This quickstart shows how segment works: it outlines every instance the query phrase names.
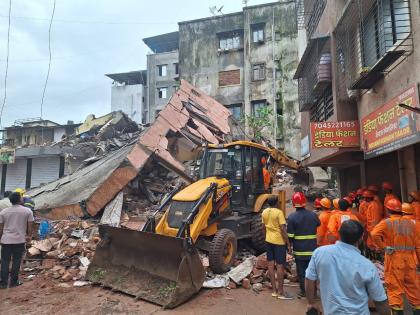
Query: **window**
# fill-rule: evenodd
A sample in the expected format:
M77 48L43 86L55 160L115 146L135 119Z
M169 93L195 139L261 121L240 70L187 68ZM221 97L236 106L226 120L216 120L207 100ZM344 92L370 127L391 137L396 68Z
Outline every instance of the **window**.
M165 87L161 88L158 88L158 95L159 99L166 99L167 97L167 88Z
M252 42L255 43L260 43L264 42L264 24L257 24L259 25L254 25L252 28Z
M178 63L174 63L174 68L176 76L177 75L179 74L179 64Z
M267 103L266 100L259 100L257 101L253 101L251 102L252 106L252 112L254 116L258 117L259 115L259 111L264 108L267 107Z
M252 80L255 81L264 80L265 78L265 64L263 63L259 63L261 64L254 64L252 68Z
M275 39L276 41L280 41L282 39L282 35L281 32L277 31L275 31Z
M313 122L320 122L328 120L334 113L334 108L332 91L332 87L330 85L321 96L314 104L311 109L310 116L310 121Z
M406 39L411 31L409 5L408 1L402 0L377 0L374 4L369 12L363 20L361 24L362 50L362 59L364 67L371 67L383 56L390 50L397 41Z
M232 117L237 120L240 120L242 117L242 104L231 104L233 105L228 105L227 107L232 114Z
M158 75L161 77L166 77L167 75L167 65L159 65L157 66L158 68Z
M241 38L240 34L236 33L230 33L232 34L223 35L219 37L219 48L222 50L228 50L237 49L241 48Z

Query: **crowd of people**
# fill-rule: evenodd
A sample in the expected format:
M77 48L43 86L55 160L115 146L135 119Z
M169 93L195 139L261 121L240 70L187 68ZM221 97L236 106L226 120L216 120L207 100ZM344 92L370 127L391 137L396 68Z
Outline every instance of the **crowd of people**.
M271 264L270 272L273 280L276 267L282 269L286 248L295 258L300 290L298 294L299 298L307 297L308 303L308 312L318 312L314 302L318 285L319 287L324 314L369 314L368 302L369 298L373 301L379 314L390 314L389 307L392 314L404 314L404 295L410 304L414 314L420 315L420 191L411 192L409 202L403 203L393 192L392 185L385 181L382 185L384 200L379 197L379 188L374 185L351 192L346 196L332 200L324 197L317 198L314 202L314 211L306 210L307 203L305 195L301 192L293 193L292 202L296 210L285 220L279 212L265 209L263 213L263 222L266 227L267 257ZM290 297L283 290L283 286L273 281L273 295L283 299ZM377 270L372 261L384 262L384 275L386 294ZM276 241L272 244L273 234L277 235ZM280 283L284 273L280 272Z

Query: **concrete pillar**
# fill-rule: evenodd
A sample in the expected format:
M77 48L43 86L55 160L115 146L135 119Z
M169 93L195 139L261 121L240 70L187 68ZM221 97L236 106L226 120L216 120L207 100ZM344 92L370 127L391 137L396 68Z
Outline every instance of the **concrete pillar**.
M407 196L410 191L417 190L417 184L416 171L414 146L410 146L399 151L398 150L399 168L400 172L401 194L403 201L407 201Z

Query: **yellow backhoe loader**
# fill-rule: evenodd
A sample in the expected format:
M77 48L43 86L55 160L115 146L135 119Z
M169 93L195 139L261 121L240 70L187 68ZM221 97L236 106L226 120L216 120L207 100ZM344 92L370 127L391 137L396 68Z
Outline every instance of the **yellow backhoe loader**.
M271 181L280 166L296 169L300 168L299 163L278 150L247 141L240 141L222 145L209 145L203 149L197 162L198 180L185 188L172 191L162 202L157 212L148 219L142 230L138 231L107 226L100 226L101 241L98 245L93 259L87 271L87 277L91 281L163 306L167 308L172 308L184 302L199 291L203 284L205 273L198 251L208 252L210 267L215 273L227 273L235 258L238 239L250 239L257 251L264 251L264 235L260 212L268 198L273 194L267 179L267 165ZM274 195L279 196L279 208L285 209L285 192L278 192Z

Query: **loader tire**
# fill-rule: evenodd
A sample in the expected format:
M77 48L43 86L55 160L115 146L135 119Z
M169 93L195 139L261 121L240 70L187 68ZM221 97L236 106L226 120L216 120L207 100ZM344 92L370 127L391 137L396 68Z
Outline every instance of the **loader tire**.
M237 245L237 240L234 232L228 229L219 229L215 235L211 243L209 254L209 263L210 267L214 273L219 274L225 273L229 270L233 263L236 255Z
M262 221L261 215L261 211L260 213L254 214L252 218L251 225L251 237L252 247L257 251L257 255L263 253L266 249L265 240L264 229L264 225Z

